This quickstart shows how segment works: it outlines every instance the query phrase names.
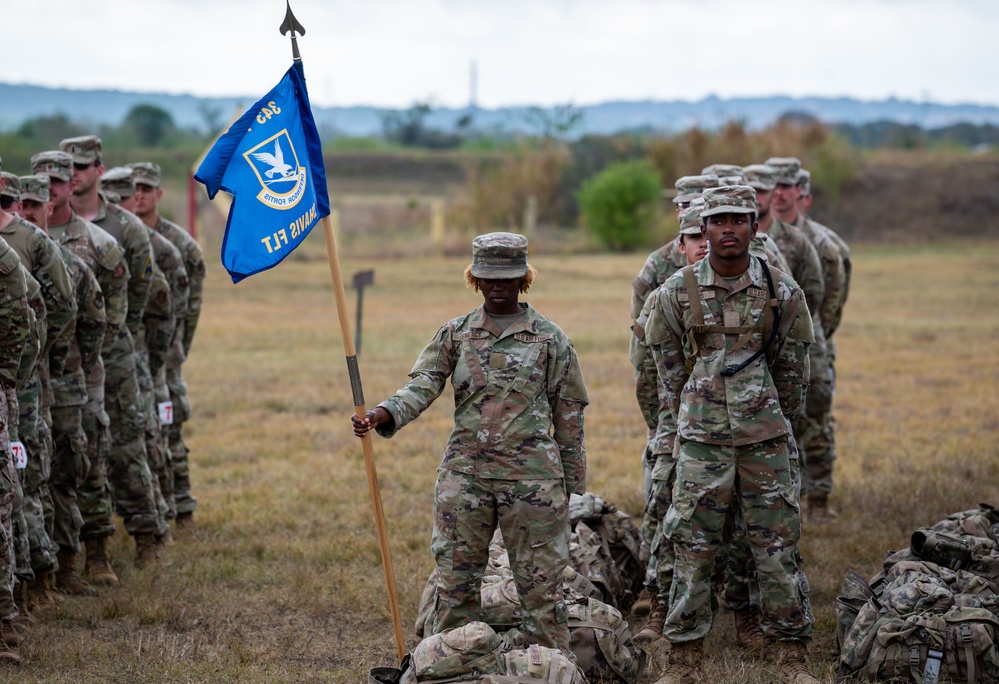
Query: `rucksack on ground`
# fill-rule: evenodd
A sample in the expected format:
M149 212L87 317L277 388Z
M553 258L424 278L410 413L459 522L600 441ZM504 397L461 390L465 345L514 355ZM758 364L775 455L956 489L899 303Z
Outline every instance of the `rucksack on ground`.
M576 658L576 664L582 670L590 684L609 683L636 684L644 669L646 653L634 645L629 627L619 610L594 598L571 602L568 606L568 625L570 632L571 648Z

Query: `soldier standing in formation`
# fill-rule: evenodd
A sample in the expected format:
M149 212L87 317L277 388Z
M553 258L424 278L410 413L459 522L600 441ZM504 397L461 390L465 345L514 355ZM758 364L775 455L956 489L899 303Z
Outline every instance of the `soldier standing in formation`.
M667 280L651 305L644 336L656 360L660 383L678 429L673 500L662 524L673 545L675 566L664 634L671 644L669 663L658 684L685 684L698 679L704 640L712 621L711 601L713 565L730 505L738 505L745 520L763 597L763 630L778 648L782 681L803 684L817 682L808 671L804 652L813 630L805 578L798 564L797 542L800 534L797 481L788 444L793 421L801 410L808 379L808 346L813 340L810 315L801 290L788 275L775 279L763 260L750 257L750 243L757 230L755 192L749 186L726 186L706 191L702 222L710 246L709 257Z
M522 629L530 642L571 653L561 577L569 559L568 494L585 492L586 467L582 417L588 398L575 352L564 332L518 297L529 290L536 271L527 264L527 238L512 233L492 233L473 240L473 262L466 271L466 284L482 294L483 306L444 325L418 358L407 385L362 418L352 416L353 431L360 438L373 429L388 438L417 417L442 393L450 377L455 396L455 425L440 467L434 498L434 525L431 546L440 573L433 616L427 621L432 634L480 619L480 587L488 559L488 546L498 524L509 554L524 615Z
M19 624L28 624L28 609L44 612L63 601L56 592L91 597L97 593L75 570L81 539L87 543L86 573L95 584L117 583L106 542L113 532L112 505L124 516L127 530L136 538L136 563L140 568L161 559L166 523L173 511L162 491L173 491L175 474L160 467L169 466L168 435L157 419L154 376L158 376L163 403L169 404L168 367L177 379L197 323L205 270L202 251L184 230L158 217L159 169L152 164L137 164L147 187L155 186L155 200L144 204L149 227L116 202L135 208L135 168L112 169L103 187L97 185L103 173L100 139L93 135L61 141L60 150L35 154L30 161L33 174L19 178L0 169L0 476L0 662L19 663ZM185 466L184 475L187 525L192 524L193 501ZM197 294L187 306L192 286L187 267L197 276ZM159 480L151 478L149 454L153 454Z
M19 614L14 598L16 579L14 573L15 564L13 534L17 476L8 430L11 420L17 420L15 394L19 370L32 325L31 320L32 313L28 305L26 271L21 268L16 252L0 237L0 662L20 664L21 658L17 648L16 630L13 625ZM16 217L0 207L0 229L5 228ZM0 176L0 190L7 182Z
M158 207L163 195L160 170L156 164L141 162L132 164L136 180L135 211L146 226L169 241L180 251L186 276L188 294L186 304L177 304L177 321L166 362L157 384L162 389L158 392L160 404L170 404L171 420L166 426L173 481L171 489L175 502L176 520L179 527L193 526L196 501L192 494L189 467L189 450L183 438L183 424L190 418L191 409L186 382L181 368L190 351L201 311L206 270L203 249L183 228L159 215Z

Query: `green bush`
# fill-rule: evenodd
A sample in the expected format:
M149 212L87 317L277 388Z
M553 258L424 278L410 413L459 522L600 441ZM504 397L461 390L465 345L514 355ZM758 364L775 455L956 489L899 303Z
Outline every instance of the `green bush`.
M648 245L654 240L654 231L661 190L659 175L649 162L643 160L613 164L583 183L578 196L584 224L592 231L604 246L614 251L625 251Z

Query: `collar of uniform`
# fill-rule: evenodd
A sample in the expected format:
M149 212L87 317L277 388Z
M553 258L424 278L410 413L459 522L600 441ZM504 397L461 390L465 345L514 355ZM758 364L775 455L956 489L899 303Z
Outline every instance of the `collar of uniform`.
M709 257L704 257L695 266L695 272L699 285L709 287L719 287L729 292L728 284L711 268ZM761 287L765 282L759 258L751 257L748 271L742 275L730 292L730 294L737 292L752 286Z
M103 195L99 195L99 204L97 213L93 220L95 222L100 221L107 217L107 212L109 204L107 200Z
M519 318L508 327L505 331L501 331L497 325L485 310L484 306L480 306L475 312L475 314L470 323L470 327L483 329L489 332L498 338L504 338L512 334L519 332L533 332L533 325L528 321L533 321L534 316L532 307L527 302L519 302L520 305L525 311L524 315Z

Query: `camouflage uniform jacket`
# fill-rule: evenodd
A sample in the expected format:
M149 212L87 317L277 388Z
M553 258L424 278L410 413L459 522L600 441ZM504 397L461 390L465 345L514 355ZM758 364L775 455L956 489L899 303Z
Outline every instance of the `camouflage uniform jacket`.
M128 333L125 323L128 304L127 296L129 280L129 272L122 247L112 236L97 226L73 214L68 222L60 226L49 226L49 233L70 251L80 258L95 275L103 297L106 325L101 348L102 356L109 353L120 335ZM103 366L94 365L94 374L87 375L87 386L89 402L104 404L104 379Z
M660 287L667 278L687 264L685 255L679 251L679 236L649 255L638 275L633 282L631 305L631 315L633 323L637 321L650 294ZM654 362L638 339L633 335L630 341L629 358L636 371L636 396L644 419L651 431L656 428L658 409L658 393Z
M677 431L676 423L665 392L664 385L660 382L654 356L648 348L645 332L650 314L655 307L659 306L659 301L663 290L660 285L647 299L633 329L633 337L642 347L644 356L652 363L645 363L641 368L637 368L639 385L651 388L654 393L650 397L650 403L653 398L656 404L649 404L647 410L654 415L654 423L648 445L651 453L657 456L652 475L653 479L666 479L663 468L671 469L672 459L658 459L659 455L672 453Z
M76 303L69 275L61 258L58 246L47 234L35 225L16 216L13 221L0 231L0 235L17 253L22 263L28 271L39 283L46 308L46 316L45 323L48 334L48 343L44 346L47 354L55 340L71 322L76 313Z
M19 392L32 378L37 380L39 369L39 359L42 349L46 346L47 336L45 323L47 311L40 283L34 278L22 261L20 265L26 284L26 297L29 308L29 335L22 354L17 376L17 388Z
M482 478L520 480L564 478L567 493L584 493L586 468L582 412L589 400L576 354L564 331L526 304L520 303L526 313L502 332L482 307L443 325L421 354L409 376L413 379L380 406L389 412L396 423L378 425L378 433L388 438L422 413L442 393L449 376L454 390L455 424L440 467Z
M108 201L102 197L97 215L92 222L112 236L123 248L129 271L126 323L133 340L137 338L141 328L143 315L151 292L153 276L153 256L148 229L137 216ZM105 296L109 296L105 289Z
M31 332L30 319L32 314L27 302L27 283L16 252L0 237L0 387L12 390L15 386L23 352Z
M160 368L164 366L172 346L180 343L176 333L186 317L190 287L182 256L178 248L162 235L150 229L150 236L156 265L163 276L168 287L166 300L170 308L163 310L162 296L157 293L155 306L151 300L144 319L146 344L148 348L151 372L155 377Z
M813 335L815 343L810 348L811 365L817 369L826 366L826 349L822 322L820 316L825 298L825 284L823 278L822 264L817 251L802 231L774 217L767 232L777 243L791 270L790 274L803 292L812 318Z
M153 230L170 240L181 251L189 285L189 294L186 314L182 328L179 329L181 345L179 359L174 367L172 358L169 362L171 368L179 366L189 353L202 308L203 292L206 269L203 250L197 242L186 230L174 223L159 217ZM177 355L171 353L171 358Z
M791 423L799 414L808 380L808 346L813 340L810 315L801 290L788 275L772 270L780 320L774 343L778 349L771 366L765 355L732 376L723 376L720 371L743 362L763 346L763 332L755 331L748 336L715 332L693 333L694 322L682 273L674 274L662 287L651 309L644 335L655 357L665 401L675 417L680 438L701 443L734 446L753 444L791 433ZM769 297L768 286L760 260L752 258L748 269L730 289L714 272L707 257L693 267L706 326L761 327ZM695 357L691 337L696 334L699 349ZM693 359L693 368L688 374L686 360Z
M797 226L808 225L810 230L829 238L838 248L842 263L843 281L836 301L831 303L834 308L831 324L825 332L827 337L831 337L840 324L844 307L848 296L852 266L851 251L847 243L831 229L803 215L799 215Z
M819 230L816 224L806 220L802 225L801 230L815 248L820 260L825 287L822 305L819 311L819 316L822 326L823 337L828 336L834 329L839 317L840 305L842 292L845 282L844 264L838 247L832 239L825 233Z
M52 381L55 397L54 405L58 407L81 406L88 402L87 379L94 376L94 381L103 386L104 376L101 351L106 325L106 314L101 290L94 274L80 258L62 246L61 253L73 283L78 309L74 324L53 344L52 357L62 359L62 364L52 364Z

